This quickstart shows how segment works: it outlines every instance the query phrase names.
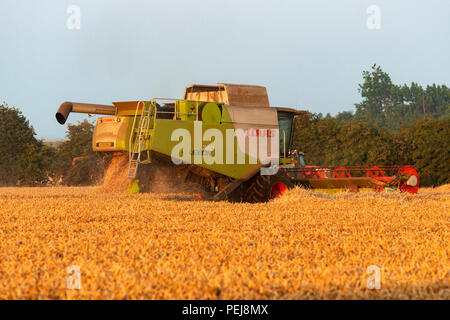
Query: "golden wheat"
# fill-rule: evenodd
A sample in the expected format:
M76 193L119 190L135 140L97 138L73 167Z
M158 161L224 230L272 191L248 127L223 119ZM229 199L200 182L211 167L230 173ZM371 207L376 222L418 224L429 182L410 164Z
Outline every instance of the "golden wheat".
M184 193L126 195L121 193L106 193L102 187L51 187L47 188L0 188L0 299L231 299L404 298L450 298L449 229L450 219L449 188L423 189L418 195L365 193L328 195L295 188L283 197L264 204L236 204L224 202L196 202L195 195ZM69 265L78 265L81 271L81 290L68 290L66 283ZM379 266L381 273L381 289L367 289L367 266Z

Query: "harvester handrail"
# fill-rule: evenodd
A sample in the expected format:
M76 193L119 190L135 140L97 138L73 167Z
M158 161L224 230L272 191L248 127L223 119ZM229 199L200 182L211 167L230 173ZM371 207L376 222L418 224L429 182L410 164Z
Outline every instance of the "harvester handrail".
M158 111L158 115L160 113L170 114L174 114L176 112L174 111ZM190 115L196 114L194 113L187 113L177 112L177 114Z
M176 101L183 101L183 99L167 98L154 98L150 101L161 100Z
M158 113L170 114L174 114L175 121L178 117L178 115L196 115L196 119L198 122L198 110L197 108L195 112L188 113L178 112L177 113L176 108L176 106L173 112L169 111L158 111ZM177 102L180 101L184 101L184 99L165 98L154 98L150 101L156 103L156 100L160 100L173 101Z
M129 144L128 148L129 154L129 159L131 159L132 147L132 140L135 127L135 125L139 108L139 107L141 104L141 102L144 106L145 109L145 102L141 100L139 101L138 101L136 109L133 123L131 133L130 132Z

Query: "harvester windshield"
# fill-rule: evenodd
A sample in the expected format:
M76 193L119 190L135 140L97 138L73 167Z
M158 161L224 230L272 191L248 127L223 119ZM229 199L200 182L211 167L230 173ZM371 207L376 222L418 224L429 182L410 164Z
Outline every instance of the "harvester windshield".
M291 142L292 124L293 123L294 113L290 112L282 111L278 111L279 136L280 142L280 155L285 156L285 154L288 150Z

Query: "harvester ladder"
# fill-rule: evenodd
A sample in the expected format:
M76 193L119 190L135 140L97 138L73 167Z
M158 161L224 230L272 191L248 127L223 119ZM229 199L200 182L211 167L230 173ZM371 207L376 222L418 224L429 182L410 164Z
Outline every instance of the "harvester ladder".
M156 107L153 101L147 102L139 101L137 106L133 123L133 127L130 135L129 152L129 161L128 178L134 179L136 177L139 164L147 164L151 162L150 157L150 152L148 149L147 159L141 161L141 156L145 141L151 142L152 137L151 132L155 124L156 116ZM137 117L139 117L138 127L135 135L135 125L137 121ZM139 112L141 104L143 109Z

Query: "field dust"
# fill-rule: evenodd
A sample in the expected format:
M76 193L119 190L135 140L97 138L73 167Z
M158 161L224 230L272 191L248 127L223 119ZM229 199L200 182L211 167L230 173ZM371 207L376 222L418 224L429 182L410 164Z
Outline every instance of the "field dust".
M145 166L141 165L139 168L139 172L136 178L139 181L140 191L147 193L194 193L203 197L201 198L207 198L207 196L203 189L199 186L191 183L182 183L177 181L173 174L173 168L162 166ZM110 161L109 165L106 167L104 177L97 192L127 192L132 180L127 178L129 165L128 154L124 154L119 156L114 156Z
M112 157L109 164L105 170L104 177L102 182L100 191L107 192L125 192L130 184L129 180L127 176L129 164L129 158L128 154L124 154L120 156L116 156Z

